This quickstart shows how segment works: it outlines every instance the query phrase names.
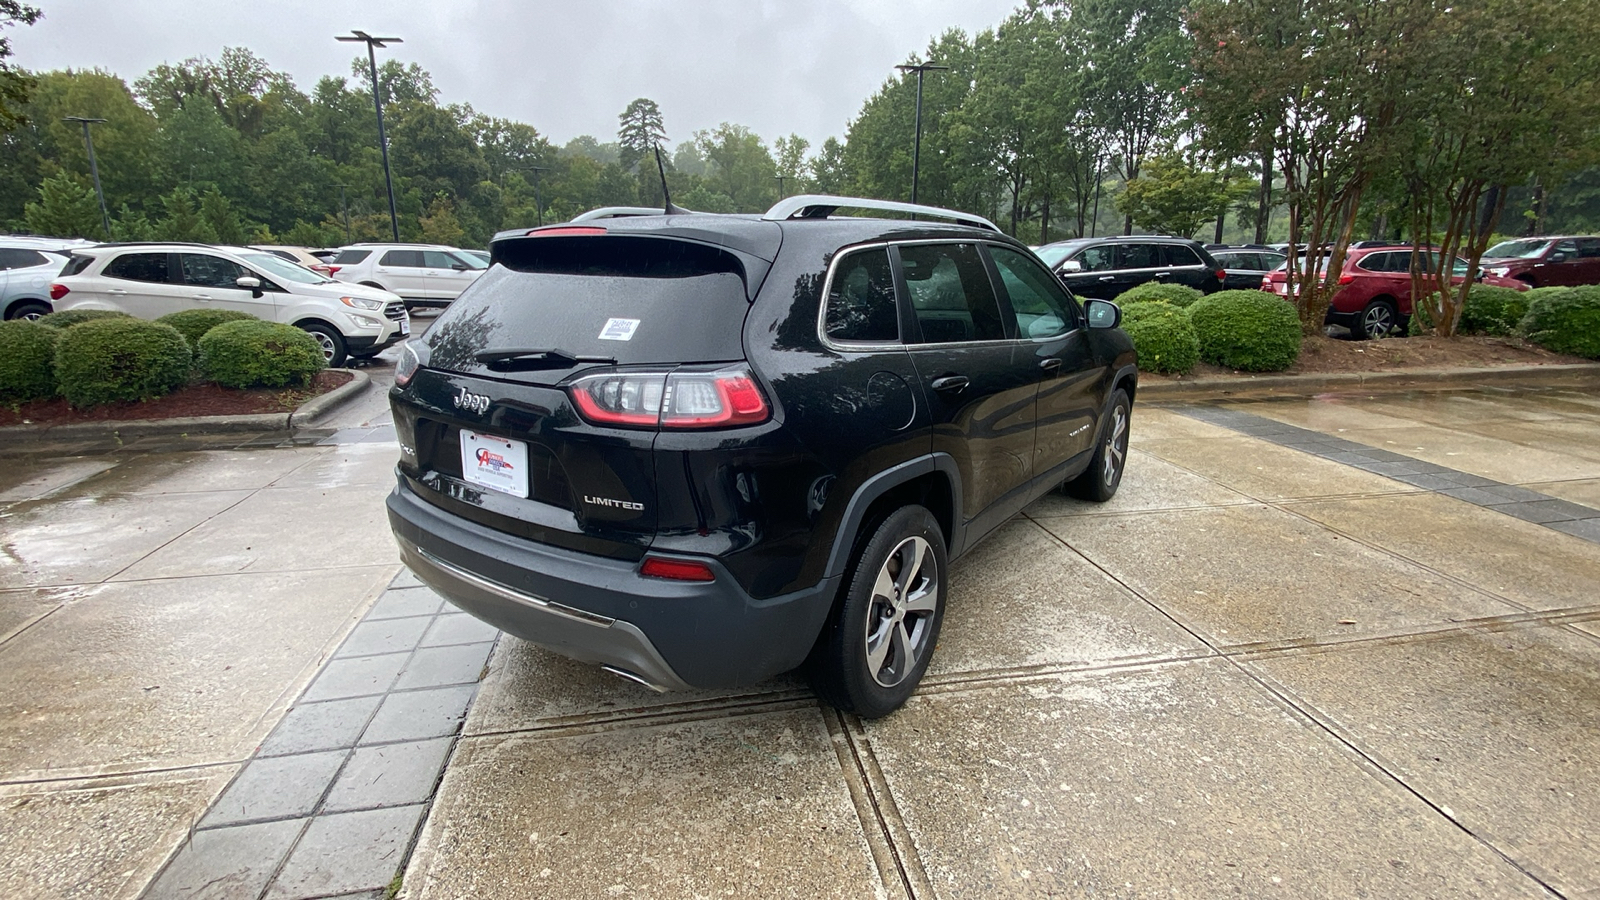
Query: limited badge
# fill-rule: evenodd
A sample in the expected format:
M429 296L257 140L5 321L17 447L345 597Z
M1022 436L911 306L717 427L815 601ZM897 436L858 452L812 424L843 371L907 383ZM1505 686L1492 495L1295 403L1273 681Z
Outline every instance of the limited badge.
M598 337L602 340L627 341L631 340L640 322L638 319L609 318Z

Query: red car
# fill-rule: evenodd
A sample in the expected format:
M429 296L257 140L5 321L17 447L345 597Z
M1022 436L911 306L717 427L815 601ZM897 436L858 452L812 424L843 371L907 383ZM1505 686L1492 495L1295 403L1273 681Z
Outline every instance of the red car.
M1481 266L1491 275L1516 279L1534 287L1600 284L1600 237L1586 236L1546 236L1506 241L1489 248L1484 255Z
M1413 307L1410 277L1413 249L1399 245L1349 249L1338 282L1342 287L1333 295L1324 323L1346 327L1355 339L1407 334ZM1280 267L1263 277L1262 289L1287 298L1286 267ZM1529 283L1486 272L1480 279L1482 283L1519 290L1529 290ZM1456 258L1451 282L1458 285L1467 277L1466 261ZM1428 268L1437 265L1438 253L1429 252Z

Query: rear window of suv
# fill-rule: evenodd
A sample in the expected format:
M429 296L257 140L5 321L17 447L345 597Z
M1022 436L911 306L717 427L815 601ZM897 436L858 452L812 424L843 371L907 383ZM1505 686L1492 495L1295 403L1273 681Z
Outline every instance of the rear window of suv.
M549 373L495 373L474 358L477 351L501 349L560 350L570 354L614 359L618 365L737 361L744 358L742 326L749 309L742 264L732 254L711 246L667 238L608 236L600 237L544 237L509 240L495 248L500 265L485 272L441 315L427 333L431 367L466 373L488 373L495 377L547 381Z
M338 252L329 263L345 266L358 264L371 255L372 251L364 249L343 249Z

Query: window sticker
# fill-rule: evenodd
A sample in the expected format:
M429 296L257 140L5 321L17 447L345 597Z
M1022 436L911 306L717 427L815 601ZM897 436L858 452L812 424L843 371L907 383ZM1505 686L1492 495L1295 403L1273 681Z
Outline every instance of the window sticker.
M598 337L601 340L630 341L641 321L637 319L609 318Z

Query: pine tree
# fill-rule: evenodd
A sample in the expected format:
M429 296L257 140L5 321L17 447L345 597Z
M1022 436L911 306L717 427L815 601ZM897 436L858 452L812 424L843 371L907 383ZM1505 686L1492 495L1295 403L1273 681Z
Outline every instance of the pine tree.
M631 170L647 157L653 155L654 148L667 140L661 111L655 102L646 98L638 98L631 102L619 116L618 140L620 148L620 163L624 169Z
M43 180L39 187L40 201L26 204L24 217L29 230L41 235L101 239L105 237L103 224L95 191L70 175L65 173Z

